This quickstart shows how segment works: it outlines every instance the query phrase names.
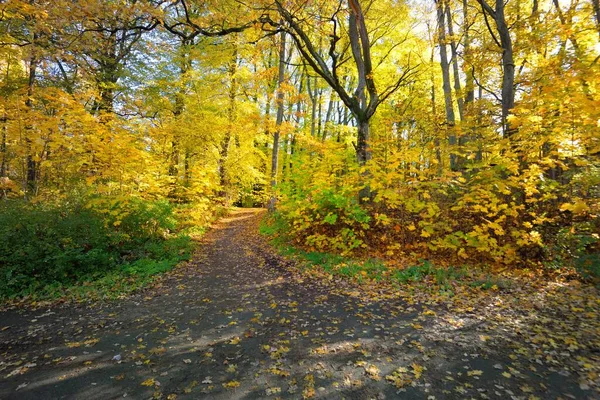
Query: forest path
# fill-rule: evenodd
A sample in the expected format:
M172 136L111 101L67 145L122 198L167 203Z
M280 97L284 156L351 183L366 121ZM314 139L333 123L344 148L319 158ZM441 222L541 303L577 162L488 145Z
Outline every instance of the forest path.
M437 323L429 315L449 313L439 307L430 309L402 300L375 301L351 294L357 290L342 281L317 279L299 273L290 262L278 257L256 232L263 210L237 210L208 233L193 261L170 272L154 287L124 300L91 305L60 305L38 310L23 309L0 312L0 399L115 399L119 398L210 399L305 398L336 399L420 399L511 398L520 399L551 398L593 398L594 392L580 390L576 376L541 367L526 357L511 356L502 342L480 341L482 333L493 336L481 318L454 315L455 326Z

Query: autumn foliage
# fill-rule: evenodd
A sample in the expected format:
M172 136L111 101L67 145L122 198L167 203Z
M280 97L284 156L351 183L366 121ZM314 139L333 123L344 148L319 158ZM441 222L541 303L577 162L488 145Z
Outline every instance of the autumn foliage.
M591 4L512 0L495 8L484 1L441 1L418 5L384 0L360 6L362 2L255 2L247 7L238 2L153 1L89 2L8 0L0 5L0 218L3 222L1 272L8 277L3 294L22 294L29 281L73 282L147 257L127 246L146 240L167 241L175 231L206 226L223 206L273 206L271 222L281 236L306 249L358 256L376 256L401 266L404 260L433 259L445 265L569 268L590 279L599 274L600 101L599 16ZM81 229L89 233L89 239L71 235Z

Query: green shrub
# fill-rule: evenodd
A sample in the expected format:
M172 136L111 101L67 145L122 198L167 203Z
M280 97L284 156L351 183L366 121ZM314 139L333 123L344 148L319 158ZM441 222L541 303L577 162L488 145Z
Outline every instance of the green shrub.
M27 295L42 296L82 282L98 281L113 274L141 274L150 275L167 270L181 260L189 257L191 245L189 237L173 235L177 224L172 207L167 201L151 202L130 198L102 198L98 197L80 201L66 201L59 204L34 204L17 201L0 202L0 297L18 297Z

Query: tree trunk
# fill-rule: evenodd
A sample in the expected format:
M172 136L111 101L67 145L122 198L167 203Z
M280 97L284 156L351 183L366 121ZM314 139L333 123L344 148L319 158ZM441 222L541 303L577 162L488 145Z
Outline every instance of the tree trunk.
M593 7L595 16L596 23L596 27L600 37L600 1L598 0L592 0Z
M513 57L512 41L510 35L509 29L505 19L504 8L504 0L496 0L496 23L498 32L503 50L502 61L503 72L502 83L502 118L504 137L510 137L515 131L510 125L508 118L511 111L514 107L515 91L514 83L515 73L515 67Z
M323 90L319 90L317 96L317 105L318 109L317 114L317 127L316 136L317 138L321 137L322 133L322 98Z
M317 104L317 84L318 84L316 75L314 78L314 86L315 87L311 88L311 79L309 75L307 75L307 90L311 103L311 127L310 131L312 137L315 137L316 131L316 126Z
M177 120L183 113L185 106L185 89L184 80L188 71L191 67L189 58L188 47L191 43L186 40L182 40L180 46L179 52L181 58L179 68L180 86L180 88L175 96L175 104L173 112L173 117ZM179 135L175 134L171 142L171 151L169 169L169 176L174 177L175 182L177 182L179 175L180 153L179 143L180 139Z
M358 129L358 133L356 149L357 160L360 167L365 166L368 161L371 160L372 156L371 152L368 146L368 142L370 137L370 125L368 119L363 119L361 120L357 120ZM363 174L364 185L359 194L359 201L362 202L370 200L371 194L370 186L368 182L369 174L367 170Z
M236 110L237 80L236 76L238 59L238 54L237 43L235 46L229 66L229 80L230 82L227 114L228 118L228 123L226 131L220 147L219 170L219 174L221 190L220 194L223 201L224 205L229 206L229 200L227 196L227 191L228 181L226 164L228 156L231 139L233 133L233 129L235 124Z
M495 22L497 32L500 39L500 45L503 51L502 58L502 86L501 111L503 134L504 137L510 138L515 131L510 125L508 119L510 112L514 107L515 89L514 83L515 73L515 68L513 56L512 41L507 23L505 17L504 0L496 0L494 9L484 0L478 0L483 9L484 13L491 16ZM491 32L492 36L495 35Z
M0 144L0 152L2 155L2 159L0 165L0 177L6 177L7 175L8 164L7 159L7 119L5 114L4 119L4 124L2 130L2 138Z
M189 185L191 178L191 156L190 151L186 149L184 156L184 180L186 185Z
M171 150L169 170L169 176L174 177L176 180L178 176L179 164L179 156L178 141L174 138L171 143Z
M469 67L466 73L465 93L465 97L464 104L472 104L474 101L475 92L474 87L474 67L472 66L471 53L471 41L469 33L468 12L468 5L467 0L463 0L463 8L464 40L463 44L464 48L464 63Z
M452 15L451 14L450 6L446 4L446 18L447 22L448 32L451 38L450 43L452 58L453 75L454 83L454 88L457 100L458 109L459 113L459 117L461 121L464 119L464 102L462 97L462 93L460 80L458 60L458 54L456 42L454 38Z
M435 77L433 69L431 71L431 103L434 125L438 126L437 125L437 111L436 86ZM440 141L439 137L436 137L434 142L435 150L435 155L437 163L437 175L441 176L443 169L443 162L441 154ZM433 65L434 57L434 48L433 45L431 50L430 61Z
M438 22L438 40L440 51L440 63L442 71L444 97L447 128L453 129L455 122L455 116L453 107L451 86L450 79L450 71L446 46L445 21L445 16L443 0L436 0L436 6ZM453 153L456 142L456 136L452 133L449 134L450 156L450 166L451 170L456 170L456 157Z
M31 125L26 125L26 136L25 138L27 151L26 162L25 191L27 198L30 195L36 196L37 192L38 164L36 160L36 155L33 151L33 141L31 137L33 130ZM39 61L35 56L32 56L29 63L29 69L27 93L27 99L25 103L28 109L32 112L33 104L33 95L36 77L36 74ZM36 35L34 35L34 40L36 39Z
M8 170L8 165L7 142L8 120L8 116L5 107L4 114L2 120L3 125L2 128L2 138L0 144L0 152L2 155L2 159L0 165L0 178L7 176ZM11 65L10 62L10 58L7 58L6 71L5 84L9 84L10 73L10 69Z
M328 125L330 125L330 121L332 116L333 108L333 102L334 104L333 97L333 93L331 93L330 96L327 110L324 123L324 127L322 137L322 141L325 141L327 136L328 130Z
M276 125L273 140L273 144L271 168L271 182L272 196L267 207L271 213L276 210L276 196L275 189L277 185L278 160L279 156L279 141L283 119L284 107L284 96L283 87L285 76L285 61L286 43L285 32L281 32L281 36L279 54L278 92L277 93L277 106Z

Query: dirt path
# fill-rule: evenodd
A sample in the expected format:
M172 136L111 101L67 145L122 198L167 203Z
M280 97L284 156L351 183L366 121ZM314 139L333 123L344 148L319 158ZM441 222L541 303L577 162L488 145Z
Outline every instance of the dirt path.
M343 294L339 283L301 278L287 262L272 254L256 231L261 214L259 210L244 210L235 213L207 235L203 249L194 261L167 274L159 286L122 301L83 306L64 305L45 309L4 311L0 318L0 399L115 399L119 398L214 399L294 398L353 399L477 399L597 398L598 392L579 385L579 377L558 365L553 368L512 350L520 346L478 339L492 334L478 316L456 316L457 326L435 324L426 316L444 312L401 300L371 302Z

